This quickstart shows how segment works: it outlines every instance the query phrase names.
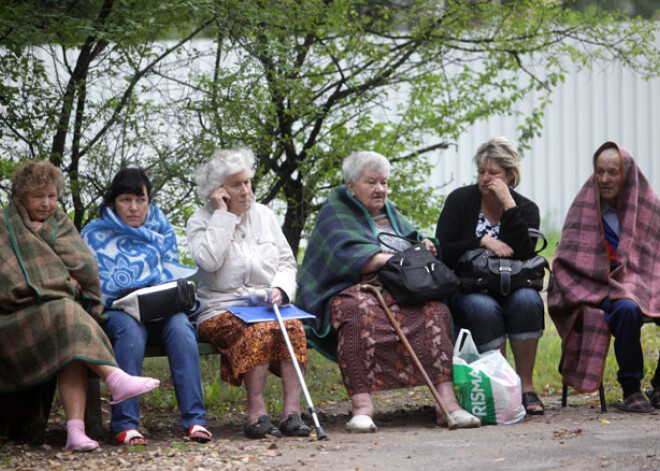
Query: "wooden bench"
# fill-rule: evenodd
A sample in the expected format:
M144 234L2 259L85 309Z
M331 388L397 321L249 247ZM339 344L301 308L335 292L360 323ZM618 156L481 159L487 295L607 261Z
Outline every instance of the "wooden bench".
M100 396L100 378L94 375L90 375L88 383L85 417L85 430L89 437L96 439L101 439L104 435ZM144 358L165 357L166 353L163 347L152 345L146 345ZM199 355L207 355L220 354L211 343L203 342L198 343Z

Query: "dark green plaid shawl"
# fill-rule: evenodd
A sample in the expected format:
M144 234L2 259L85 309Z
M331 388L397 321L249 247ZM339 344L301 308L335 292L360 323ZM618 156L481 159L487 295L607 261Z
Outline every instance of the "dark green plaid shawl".
M339 292L359 282L361 268L372 256L381 251L375 226L371 217L363 205L354 198L346 186L341 185L324 203L312 231L298 277L299 288L296 304L304 310L315 315L315 319L307 321L305 327L309 344L331 359L336 360L336 339L331 334L331 305L334 298ZM397 233L415 240L421 240L421 236L407 220L387 201L386 210L393 227Z
M75 359L115 365L111 345L98 323L102 309L100 301L100 284L95 260L83 242L69 217L59 209L45 221L41 229L35 232L30 226L28 213L21 204L12 202L0 212L0 393L23 389L46 381ZM82 292L78 292L70 280L72 276L82 285Z

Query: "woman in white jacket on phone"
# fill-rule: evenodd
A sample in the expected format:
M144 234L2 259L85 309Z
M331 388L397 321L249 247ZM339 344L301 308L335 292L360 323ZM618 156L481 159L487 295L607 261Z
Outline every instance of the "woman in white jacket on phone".
M262 438L268 436L309 436L310 430L300 418L301 390L295 370L277 322L246 323L227 310L229 306L245 304L247 298L258 296L266 303L288 304L296 292L296 261L273 212L265 206L255 202L250 180L253 174L254 156L247 148L217 150L211 161L201 166L197 173L198 192L205 204L192 215L187 224L188 245L199 270L199 295L202 305L196 319L200 339L214 344L222 354L221 377L223 381L236 386L245 383L248 399L247 423L244 432L249 438ZM282 378L284 398L279 427L274 426L265 406L264 389L269 370ZM306 341L302 323L298 320L286 320L285 325L299 363L303 369L307 359Z

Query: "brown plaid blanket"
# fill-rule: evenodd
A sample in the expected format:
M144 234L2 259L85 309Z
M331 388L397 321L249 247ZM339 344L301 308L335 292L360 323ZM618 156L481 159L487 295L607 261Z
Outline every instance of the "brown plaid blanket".
M72 361L78 359L99 363L115 365L112 347L98 323L102 309L100 302L100 285L95 261L83 242L69 217L59 208L36 233L31 227L26 209L19 203L12 202L0 211L0 392L17 391L46 381ZM75 278L83 289L79 292L71 282L71 277Z
M559 367L564 383L582 391L594 391L600 386L610 341L610 332L599 305L604 298L630 298L638 304L644 314L655 317L660 316L660 207L660 201L628 151L611 142L606 142L595 152L593 160L607 147L618 148L625 174L618 200L618 211L621 231L617 254L618 265L611 273L600 215L600 199L596 180L593 174L582 187L569 209L553 263L553 284L548 296L548 309L562 339L562 356Z

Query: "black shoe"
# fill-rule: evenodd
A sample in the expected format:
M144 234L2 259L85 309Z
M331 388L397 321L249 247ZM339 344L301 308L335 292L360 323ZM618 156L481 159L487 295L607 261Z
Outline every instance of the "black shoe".
M642 394L640 391L638 391L626 397L623 401L619 401L612 403L612 406L623 412L640 413L650 413L654 411L654 407L650 403Z
M267 415L262 416L254 423L245 427L244 432L245 436L249 438L259 439L264 438L267 436L273 436L271 437L281 438L282 434L278 428L273 425L269 416Z
M655 387L654 389L650 389L646 391L647 396L649 399L650 404L656 409L660 408L660 387Z
M538 396L534 391L522 393L522 402L527 414L532 415L544 415L544 405Z
M302 421L301 417L297 414L289 414L286 420L279 424L279 429L283 435L287 436L298 437L306 437L310 435L311 429Z

